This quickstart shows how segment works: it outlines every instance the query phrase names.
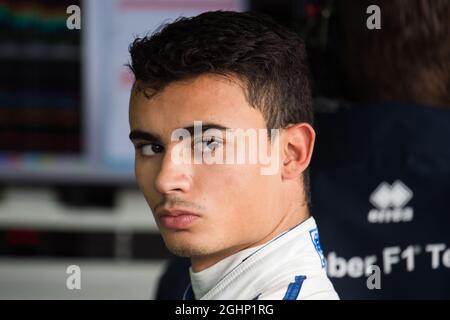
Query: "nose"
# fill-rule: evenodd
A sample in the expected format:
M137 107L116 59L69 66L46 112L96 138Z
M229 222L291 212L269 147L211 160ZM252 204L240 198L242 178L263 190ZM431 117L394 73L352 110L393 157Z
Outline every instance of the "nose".
M156 190L162 194L167 194L183 192L187 192L191 189L192 185L192 167L190 163L177 161L172 157L172 152L175 152L180 146L175 145L170 147L164 155L162 161L160 170L155 180L155 186Z

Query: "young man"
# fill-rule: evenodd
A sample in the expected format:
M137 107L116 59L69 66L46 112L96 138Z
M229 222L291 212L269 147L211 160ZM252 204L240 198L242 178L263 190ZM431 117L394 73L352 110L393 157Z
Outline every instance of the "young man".
M130 48L132 69L136 79L130 98L130 137L136 149L135 170L138 184L152 210L166 245L172 253L191 258L191 285L186 289L185 298L206 299L334 299L338 297L326 274L316 223L309 213L309 183L307 170L315 141L304 45L299 37L265 17L250 13L208 12L193 18L181 18L151 36L136 39ZM239 132L246 132L243 143L256 136L256 144L239 143ZM269 155L269 161L250 161L261 154ZM238 156L243 156L244 161L237 161Z

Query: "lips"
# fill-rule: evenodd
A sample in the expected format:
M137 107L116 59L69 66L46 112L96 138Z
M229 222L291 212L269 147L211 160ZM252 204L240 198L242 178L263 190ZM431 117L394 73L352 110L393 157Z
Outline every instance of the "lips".
M159 220L161 225L166 228L171 229L186 229L191 226L195 220L200 217L196 214L188 211L180 210L163 210L159 216Z

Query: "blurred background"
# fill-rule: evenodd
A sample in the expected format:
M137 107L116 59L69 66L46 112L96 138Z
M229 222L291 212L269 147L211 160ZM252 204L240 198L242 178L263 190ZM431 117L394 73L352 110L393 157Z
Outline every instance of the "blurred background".
M180 16L191 16L210 10L258 11L267 14L299 33L306 42L309 57L315 112L326 117L348 107L351 101L363 101L363 90L350 85L356 73L345 74L346 60L359 61L351 69L360 70L364 51L352 42L367 39L351 25L359 23L365 29L368 2L338 4L331 0L109 0L81 1L77 0L0 0L0 299L155 299L159 280L172 256L165 249L148 206L136 186L133 169L134 149L128 138L128 100L133 78L125 65L129 62L128 47L134 37L151 32L164 22L169 22ZM334 214L337 204L327 206L327 195L336 192L316 186L322 176L317 176L312 190L320 189L323 196L315 196L323 204L316 207L320 227L320 214ZM81 267L81 290L66 289L67 269L71 264ZM81 29L67 29L66 22L70 15L66 10L71 4L81 7ZM363 197L368 209L355 209L363 212L364 219L370 209L369 196L386 178L380 177L370 182ZM404 94L398 99L367 94L371 102L381 100L408 102ZM443 259L437 279L448 279L449 270ZM441 145L438 152L449 151L448 137L439 134ZM448 219L440 222L439 234L450 234ZM339 253L349 259L355 255L363 257L363 251L345 253L343 248ZM449 196L446 179L441 186L440 197ZM446 100L419 98L415 102L423 104ZM437 117L448 119L448 110L439 109ZM326 241L325 250L337 242L330 236ZM324 139L319 151L335 144ZM450 246L447 237L432 240ZM448 285L441 285L441 292L450 295ZM349 229L354 226L349 215L345 221ZM334 222L329 222L325 229L333 229ZM395 175L390 174L389 183L396 181ZM441 215L449 214L446 206ZM433 272L431 266L422 272ZM424 240L423 249L431 242ZM325 167L317 160L317 168ZM349 298L365 297L349 294ZM372 55L376 56L378 52L375 46ZM367 50L366 59L372 59ZM370 245L379 243L375 238ZM430 292L430 297L440 296ZM448 167L444 164L446 177ZM338 282L338 288L345 287Z

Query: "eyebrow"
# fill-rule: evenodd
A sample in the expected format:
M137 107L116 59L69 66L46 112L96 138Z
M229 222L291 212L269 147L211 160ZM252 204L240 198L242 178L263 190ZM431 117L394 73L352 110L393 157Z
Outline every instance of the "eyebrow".
M129 139L132 141L137 140L143 140L150 141L158 143L161 143L162 141L161 137L159 135L144 131L140 130L132 130L129 135Z
M132 130L129 135L129 137L131 141L138 140L142 140L149 141L162 144L162 140L160 136L160 135L145 131L136 129L138 130ZM226 130L231 128L226 127L219 124L213 123L206 123L201 126L202 130L201 131L202 133L209 129ZM190 134L192 137L194 134L194 126L189 126L181 128L187 130Z

